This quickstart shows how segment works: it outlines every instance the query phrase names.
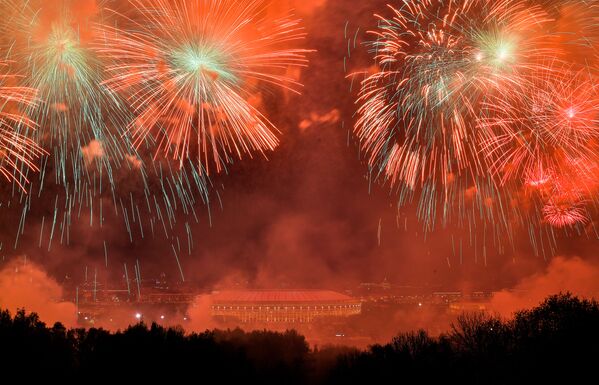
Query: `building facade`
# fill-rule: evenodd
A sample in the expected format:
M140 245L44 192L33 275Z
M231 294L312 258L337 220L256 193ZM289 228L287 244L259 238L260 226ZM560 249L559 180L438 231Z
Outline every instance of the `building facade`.
M211 312L213 317L226 321L232 319L246 323L281 323L285 324L312 323L316 318L329 317L347 317L361 313L361 304L359 300L337 292L322 290L241 290L239 291L231 291L213 292L212 297Z

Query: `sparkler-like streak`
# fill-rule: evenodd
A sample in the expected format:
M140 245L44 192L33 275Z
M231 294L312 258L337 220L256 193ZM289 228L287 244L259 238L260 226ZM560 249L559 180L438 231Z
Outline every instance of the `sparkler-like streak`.
M137 147L149 137L158 139L158 152L171 155L182 164L186 158L194 158L206 171L213 166L219 172L232 158L255 152L262 153L275 148L278 143L274 127L249 99L265 84L295 91L300 85L287 74L288 68L306 66L306 50L292 47L305 36L298 20L289 17L271 18L266 11L267 2L260 0L241 1L233 0L152 0L148 1L130 0L134 10L129 14L114 12L119 24L113 26L106 23L98 26L102 40L96 50L112 62L108 67L110 78L105 84L114 91L126 94L136 116L128 128Z
M592 164L597 154L597 141L599 137L599 95L595 80L585 71L562 70L536 74L523 88L515 87L511 94L494 96L483 108L486 117L480 120L482 129L492 131L483 147L485 153L490 159L491 171L499 175L503 182L510 180L517 182L527 178L531 184L547 183L551 173L557 176L575 178L583 171L579 168ZM577 160L577 167L573 167L573 160Z
M0 174L9 181L14 181L24 192L28 181L24 168L38 171L37 161L44 152L31 137L20 134L18 128L22 126L33 132L36 128L36 124L23 113L23 109L38 104L36 89L11 85L15 80L15 76L7 72L10 63L0 62L0 69L2 73L0 77Z

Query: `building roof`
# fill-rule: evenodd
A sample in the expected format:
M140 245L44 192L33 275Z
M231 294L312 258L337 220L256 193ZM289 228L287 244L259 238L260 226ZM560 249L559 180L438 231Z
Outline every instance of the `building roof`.
M230 291L218 291L212 293L212 299L214 303L312 303L335 302L355 302L356 300L351 297L340 293L328 290L234 290Z

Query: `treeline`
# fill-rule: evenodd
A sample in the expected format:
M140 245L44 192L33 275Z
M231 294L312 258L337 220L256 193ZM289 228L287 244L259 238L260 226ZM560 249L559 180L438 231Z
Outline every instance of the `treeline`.
M335 347L310 349L303 336L291 331L280 333L266 331L246 332L235 330L186 334L182 329L139 324L120 332L112 333L99 329L66 329L59 323L49 328L33 313L28 315L22 310L13 316L7 311L0 312L0 368L5 379L16 376L27 383L37 380L61 380L65 382L120 383L124 381L173 383L179 380L183 383L312 384L429 384L486 384L597 383L599 359L599 303L566 294L548 297L539 307L517 313L513 319L508 321L482 314L462 315L448 333L433 338L424 331L401 334L385 345L375 345L364 351Z

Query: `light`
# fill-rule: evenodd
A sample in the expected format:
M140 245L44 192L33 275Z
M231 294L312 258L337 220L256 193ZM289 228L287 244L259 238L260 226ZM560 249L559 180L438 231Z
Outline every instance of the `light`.
M162 316L161 314L160 319L164 320L165 316L163 314Z
M222 53L212 47L206 46L198 46L187 44L171 52L171 62L173 66L190 74L208 74L215 80L221 77L231 80L234 80L234 75L227 71L224 64L226 60Z
M517 40L511 36L502 36L501 34L493 33L488 34L484 34L479 37L478 46L474 53L474 57L477 61L481 61L497 69L501 69L512 64L516 61L515 55L518 47Z
M566 110L566 114L570 120L571 119L574 118L576 113L575 112L574 107L571 107Z
M136 313L135 315L136 319L139 319L137 320L141 319L142 315L140 313Z

